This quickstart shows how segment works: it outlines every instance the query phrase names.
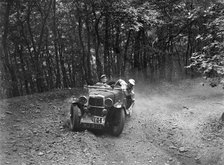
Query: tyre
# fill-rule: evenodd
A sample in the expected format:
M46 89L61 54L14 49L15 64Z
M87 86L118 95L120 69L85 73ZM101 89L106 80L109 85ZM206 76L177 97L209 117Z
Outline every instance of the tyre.
M118 136L122 133L124 126L125 118L125 114L124 109L117 109L114 115L114 121L112 125L112 135L114 136Z
M224 122L224 112L221 117L221 121Z
M78 116L78 112L79 110L77 106L71 105L70 114L71 115L70 118L70 129L73 131L80 131L80 117Z

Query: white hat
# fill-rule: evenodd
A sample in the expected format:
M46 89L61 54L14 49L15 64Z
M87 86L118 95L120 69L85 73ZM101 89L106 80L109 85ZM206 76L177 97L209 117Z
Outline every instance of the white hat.
M135 84L135 80L133 79L129 79L128 82L134 86Z
M104 74L100 76L100 79L105 78L106 78L106 75Z

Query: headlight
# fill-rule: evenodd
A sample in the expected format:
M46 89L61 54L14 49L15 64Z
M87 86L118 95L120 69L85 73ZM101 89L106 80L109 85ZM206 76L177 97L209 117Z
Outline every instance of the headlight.
M109 112L108 111L107 109L103 109L102 112L103 115L105 115Z
M87 98L85 96L81 96L79 99L79 103L84 105L85 104L87 103Z
M112 107L113 105L113 100L111 98L107 98L105 101L105 105L108 107Z

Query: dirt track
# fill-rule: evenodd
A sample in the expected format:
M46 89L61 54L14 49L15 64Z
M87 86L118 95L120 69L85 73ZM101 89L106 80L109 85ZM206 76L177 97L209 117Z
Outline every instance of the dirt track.
M0 160L1 164L19 164L23 165L30 164L96 164L123 164L127 165L136 164L142 165L153 164L164 165L199 164L224 165L224 124L219 121L220 116L224 111L224 92L219 88L211 88L206 85L202 86L199 80L188 80L183 82L174 84L164 83L153 85L138 84L136 88L136 104L134 112L131 118L127 118L126 124L123 132L120 137L113 137L107 133L96 135L88 131L82 132L70 132L66 126L65 122L68 117L69 103L68 104L69 96L74 92L78 95L80 90L68 91L40 94L24 97L19 97L0 101L0 126L1 130L0 139Z

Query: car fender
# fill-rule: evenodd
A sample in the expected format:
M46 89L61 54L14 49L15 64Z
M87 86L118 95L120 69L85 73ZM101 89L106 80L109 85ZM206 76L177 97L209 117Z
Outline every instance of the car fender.
M116 109L120 109L124 110L126 116L127 114L126 106L121 102L118 102L114 104L114 108Z

